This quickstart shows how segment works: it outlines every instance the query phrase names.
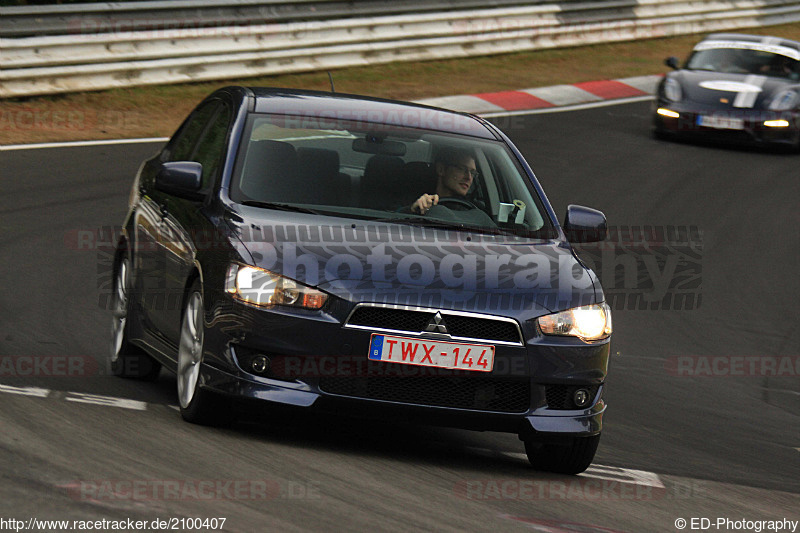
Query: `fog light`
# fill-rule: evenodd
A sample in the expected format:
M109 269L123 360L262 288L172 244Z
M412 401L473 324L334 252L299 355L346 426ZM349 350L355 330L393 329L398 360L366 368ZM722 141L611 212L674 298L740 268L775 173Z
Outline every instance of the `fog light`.
M251 369L257 374L263 374L268 370L269 366L269 359L262 355L258 355L252 359L251 364Z
M579 389L574 392L573 397L573 401L577 407L582 408L588 406L591 400L590 392L586 389Z
M664 108L658 108L656 112L660 115L671 118L679 118L680 114L677 112Z

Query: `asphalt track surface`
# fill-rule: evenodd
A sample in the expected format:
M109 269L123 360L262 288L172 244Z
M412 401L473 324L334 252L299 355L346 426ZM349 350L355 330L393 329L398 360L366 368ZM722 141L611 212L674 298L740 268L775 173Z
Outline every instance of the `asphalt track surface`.
M0 354L4 361L53 356L85 359L84 370L70 377L41 368L33 375L5 370L0 377L0 518L79 520L226 518L225 531L578 531L671 532L677 518L800 519L800 391L797 374L778 377L727 375L721 367L701 377L682 376L669 366L681 355L727 362L733 357L795 357L800 353L798 287L798 155L662 142L649 136L647 101L578 111L495 118L530 161L560 217L570 202L604 210L612 227L691 226L699 229L703 246L694 248L702 269L693 292L703 297L693 309L617 309L603 435L594 468L578 478L538 473L529 467L517 436L342 419L253 414L226 430L184 424L176 410L175 378L164 371L154 384L117 379L104 373L111 318L98 302L107 276L100 251L78 247L76 231L121 224L132 178L141 160L159 148L155 143L0 152L3 193L0 197ZM195 495L204 481L233 482L240 494L217 490L212 498ZM142 492L109 492L109 483L137 483ZM167 496L157 488L167 482L179 482L181 494ZM267 499L262 498L257 482L268 483ZM669 248L661 264L669 264Z

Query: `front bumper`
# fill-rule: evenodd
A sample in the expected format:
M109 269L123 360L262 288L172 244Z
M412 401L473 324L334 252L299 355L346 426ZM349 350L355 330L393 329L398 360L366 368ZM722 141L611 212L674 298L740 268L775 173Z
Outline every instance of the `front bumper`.
M724 109L687 103L674 103L661 100L656 103L653 110L653 123L655 131L660 134L681 137L714 140L736 144L772 145L794 147L800 146L800 112L794 111L777 112L748 109ZM712 127L703 124L703 120L710 117L718 123ZM665 110L679 115L679 117L660 115L658 110ZM776 126L779 121L785 121L788 125L780 127Z
M387 418L469 429L516 433L527 438L550 438L594 435L601 431L605 403L602 398L610 348L609 340L589 344L570 338L554 338L533 334L530 324L522 324L524 345L496 345L495 369L490 373L458 371L368 361L371 330L342 326L349 312L347 308L305 313L256 309L233 301L211 312L215 318L207 327L205 338L206 345L199 386L227 395L324 412L328 411L357 416ZM571 399L578 388L588 390L592 400L586 408L577 408ZM258 376L252 368L252 358L263 355L269 359L269 369Z
M201 370L200 386L218 393L242 399L264 401L287 407L312 409L318 412L384 420L391 419L401 422L409 422L480 431L492 431L514 433L525 439L554 440L563 437L596 435L602 431L602 419L606 406L603 396L603 386L599 386L594 404L588 409L555 412L544 406L518 414L459 409L341 396L323 393L300 386L296 388L289 384L268 380L251 381L203 364Z

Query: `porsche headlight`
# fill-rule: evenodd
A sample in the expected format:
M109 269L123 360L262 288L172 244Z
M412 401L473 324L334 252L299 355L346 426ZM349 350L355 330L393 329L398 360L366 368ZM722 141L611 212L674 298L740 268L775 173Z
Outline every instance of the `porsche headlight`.
M772 100L769 106L769 109L775 111L785 111L797 107L800 102L797 91L790 89L786 89L777 94Z
M612 332L612 320L609 306L604 302L599 304L594 304L570 309L557 313L540 317L537 320L540 330L546 335L553 335L577 337L585 341L592 341L604 339L610 336Z
M310 309L320 309L325 303L328 297L325 293L291 279L266 270L246 265L232 264L228 269L226 281L226 291L238 299L251 304L261 306L272 306L279 305Z
M667 78L664 83L663 88L663 94L666 99L673 102L679 102L682 98L682 90L679 82L672 78Z

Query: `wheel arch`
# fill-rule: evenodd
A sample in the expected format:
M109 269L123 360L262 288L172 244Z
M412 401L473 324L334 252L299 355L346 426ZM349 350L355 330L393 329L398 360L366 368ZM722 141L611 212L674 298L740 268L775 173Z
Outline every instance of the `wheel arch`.
M196 258L184 284L181 302L181 321L183 320L186 307L191 289L195 282L199 281L204 302L206 300L204 292L205 290L204 278L202 266Z

